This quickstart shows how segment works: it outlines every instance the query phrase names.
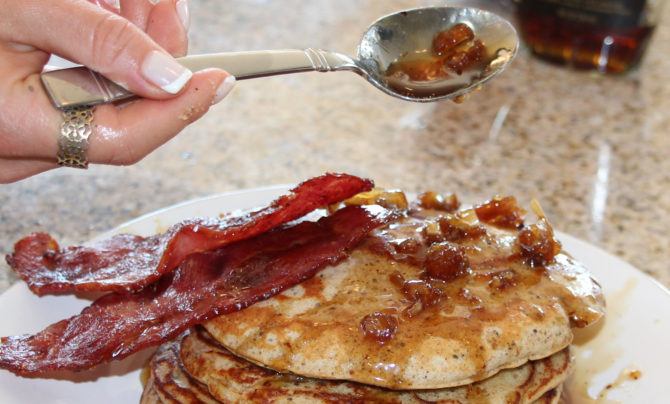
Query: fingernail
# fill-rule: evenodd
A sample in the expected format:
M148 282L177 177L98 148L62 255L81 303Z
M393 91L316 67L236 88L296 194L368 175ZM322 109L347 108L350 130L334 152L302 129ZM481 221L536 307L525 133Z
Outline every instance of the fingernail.
M120 10L120 1L118 0L104 0L105 4L106 3L112 8L116 10Z
M155 5L159 3L162 0L148 0L151 4Z
M229 74L219 86L216 91L214 97L212 101L212 106L218 103L225 98L227 94L231 91L234 86L236 82L236 78Z
M145 58L142 64L141 71L144 78L165 91L172 94L177 94L188 82L194 73L181 65L172 57L160 51L154 50Z
M188 0L178 0L176 4L176 11L181 22L186 31L188 30L190 25L190 15L188 7Z

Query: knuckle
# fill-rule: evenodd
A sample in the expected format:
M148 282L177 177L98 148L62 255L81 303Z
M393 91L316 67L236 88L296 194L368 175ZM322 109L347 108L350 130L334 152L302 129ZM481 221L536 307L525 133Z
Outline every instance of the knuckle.
M116 61L130 50L137 39L137 33L135 28L130 21L113 14L109 14L101 18L96 24L92 32L90 47L90 59L97 69L103 70L116 63Z

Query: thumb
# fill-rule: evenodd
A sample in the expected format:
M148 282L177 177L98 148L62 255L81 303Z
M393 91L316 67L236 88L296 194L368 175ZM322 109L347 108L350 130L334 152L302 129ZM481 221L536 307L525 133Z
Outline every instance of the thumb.
M45 51L59 55L86 66L139 95L148 98L163 99L180 92L192 77L192 72L179 64L176 60L154 42L150 37L129 21L113 13L82 0L64 0L47 2L36 0L24 0L17 3L16 12L10 33L2 33L10 36L15 41L32 45Z

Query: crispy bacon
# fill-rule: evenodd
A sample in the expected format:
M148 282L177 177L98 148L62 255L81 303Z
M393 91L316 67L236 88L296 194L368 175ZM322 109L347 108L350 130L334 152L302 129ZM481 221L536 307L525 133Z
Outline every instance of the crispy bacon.
M187 328L216 316L240 310L256 302L270 297L315 275L320 269L338 262L373 229L386 223L393 217L392 212L378 206L349 206L315 222L302 222L289 227L283 227L244 241L238 242L214 251L190 255L173 273L162 278L158 283L135 294L109 294L97 300L78 315L51 325L35 335L7 337L0 340L0 367L21 375L38 375L55 370L83 370L103 362L120 359L147 347L157 345L176 336Z
M371 189L373 185L372 181L345 174L327 174L306 181L265 208L234 217L221 219L198 219L185 221L172 227L165 233L148 237L123 234L89 246L79 246L60 249L56 241L47 234L37 233L30 235L16 243L14 252L7 257L7 262L36 294L79 292L101 292L112 291L122 293L138 291L172 271L190 254L214 250L233 242L253 237L283 224L299 218L316 209L339 202L356 194Z

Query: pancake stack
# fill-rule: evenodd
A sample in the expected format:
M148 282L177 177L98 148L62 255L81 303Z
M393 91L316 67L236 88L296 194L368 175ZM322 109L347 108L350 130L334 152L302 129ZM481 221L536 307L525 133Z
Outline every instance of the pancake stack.
M538 204L531 205L538 219L532 224L524 223L524 213L513 198L497 198L475 208L458 209L454 199L427 192L409 206L400 192L373 191L345 203L393 205L403 212L394 223L373 233L340 264L328 267L311 279L244 310L216 318L161 346L148 365L142 403L206 402L241 403L555 403L560 399L562 386L573 366L570 350L574 329L589 326L604 316L604 299L599 286L585 268L561 250L549 224Z

